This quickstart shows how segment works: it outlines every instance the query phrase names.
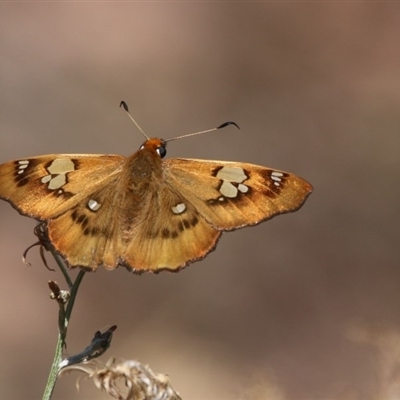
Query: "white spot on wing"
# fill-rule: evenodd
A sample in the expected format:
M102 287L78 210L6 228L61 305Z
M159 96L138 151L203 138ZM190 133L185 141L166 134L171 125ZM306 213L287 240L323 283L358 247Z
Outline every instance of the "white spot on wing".
M222 195L229 198L234 198L236 197L238 193L238 189L230 182L224 180L219 190Z
M49 181L48 188L51 190L59 189L66 184L66 175L64 174L60 174L50 179L52 180Z
M282 178L284 174L280 172L274 171L272 172L271 173L271 178L274 182L275 187L276 186L280 186L280 182L282 181L281 176Z
M245 185L241 183L238 186L238 190L242 193L247 193L249 189L248 186Z
M223 168L219 170L216 176L216 177L225 181L232 182L241 183L247 179L248 178L245 174L242 168L238 167L223 167Z
M48 175L44 176L41 180L42 183L46 183L50 181L51 179L51 175Z
M220 169L216 175L216 177L222 180L222 183L219 190L224 197L233 198L237 197L239 191L243 193L248 192L249 188L242 183L249 178L241 167L234 167L226 166ZM220 202L225 198L219 198ZM237 186L232 183L238 184Z
M177 215L183 213L186 209L186 205L184 203L180 203L175 206L171 207L172 212Z
M59 158L55 159L47 169L50 174L43 177L41 180L42 183L48 183L48 189L53 190L59 189L65 185L67 181L67 173L75 170L75 165L71 159L67 158ZM62 194L62 190L57 192Z
M271 176L282 177L283 175L283 173L275 171L274 170L271 174Z
M101 206L102 205L95 200L91 199L88 202L88 206L90 210L95 211L99 210Z
M65 174L69 172L71 172L75 170L75 166L72 160L68 158L58 158L60 159L55 159L52 163L47 169L51 174Z
M27 160L21 160L19 161L18 162L18 174L22 174L27 167L28 167L29 163L29 161Z

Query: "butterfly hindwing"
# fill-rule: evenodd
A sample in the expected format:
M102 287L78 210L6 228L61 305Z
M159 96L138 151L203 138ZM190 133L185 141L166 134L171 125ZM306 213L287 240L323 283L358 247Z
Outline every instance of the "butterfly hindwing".
M104 265L108 269L113 269L117 267L122 252L120 232L120 211L118 207L120 196L118 189L118 181L113 180L77 203L74 207L48 221L48 232L49 238L56 248L66 259L71 267L78 266L94 270L100 265Z
M157 190L152 192L152 197L145 202L146 207L141 209L140 218L132 228L132 234L123 255L124 264L132 265L137 270L151 270L155 271L163 269L176 270L194 261L202 258L214 248L221 233L209 224L199 213L194 206L179 193L175 191L165 182L161 182Z

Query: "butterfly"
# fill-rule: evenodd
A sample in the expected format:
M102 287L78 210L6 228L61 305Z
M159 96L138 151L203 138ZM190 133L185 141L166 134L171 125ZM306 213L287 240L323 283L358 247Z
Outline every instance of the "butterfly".
M313 189L310 183L299 177L290 173L247 163L179 158L165 159L167 142L174 139L165 140L146 136L146 140L139 150L129 157L119 155L55 154L19 159L0 165L0 198L6 200L21 214L44 222L49 241L70 267L79 267L95 271L101 264L109 271L121 265L135 272L158 272L163 269L176 271L192 262L202 259L214 249L222 232L258 224L279 214L295 211L301 207ZM232 123L228 122L212 130L219 129Z

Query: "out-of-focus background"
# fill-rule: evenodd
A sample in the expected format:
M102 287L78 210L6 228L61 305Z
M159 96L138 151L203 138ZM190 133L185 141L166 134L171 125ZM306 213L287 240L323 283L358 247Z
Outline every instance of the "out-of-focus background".
M110 356L139 360L157 372L167 373L184 399L202 400L241 399L295 400L306 399L391 399L400 397L400 267L399 263L400 173L400 89L400 5L392 3L163 3L122 3L2 3L0 7L0 162L47 153L111 153L128 155L136 151L144 139L117 105L124 99L138 122L150 136L170 137L213 127L234 119L242 129L227 128L216 133L170 143L167 156L244 161L290 171L310 180L315 190L303 208L260 225L223 235L216 251L177 274L134 275L121 268L111 272L100 270L84 278L68 333L68 353L82 351L96 330L110 324L118 325L111 348L102 358L105 362ZM43 267L37 248L28 253L30 269L21 262L22 251L36 240L32 232L35 222L19 215L7 202L0 202L0 293L1 399L36 399L42 396L57 337L57 305L48 298L47 280L53 279L65 287L61 274ZM79 393L75 386L77 375L72 374L59 380L53 399L104 399L91 382L81 382Z

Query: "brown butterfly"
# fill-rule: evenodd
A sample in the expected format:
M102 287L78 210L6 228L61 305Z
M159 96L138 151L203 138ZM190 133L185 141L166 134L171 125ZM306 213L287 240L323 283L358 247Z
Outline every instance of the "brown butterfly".
M22 214L45 222L49 240L70 266L96 270L100 264L110 271L120 264L136 272L158 272L164 269L176 271L190 263L203 258L214 249L222 232L257 224L279 214L295 211L301 207L312 190L312 186L301 178L286 172L246 163L177 158L164 160L167 140L152 138L145 141L138 151L129 157L118 155L48 155L20 159L0 165L0 197L8 202ZM213 130L230 124L226 123Z

